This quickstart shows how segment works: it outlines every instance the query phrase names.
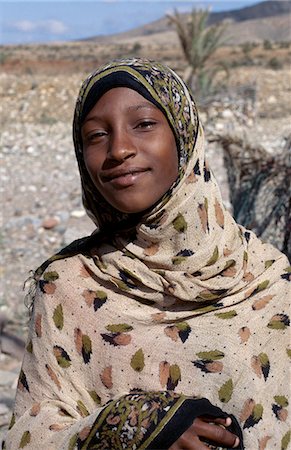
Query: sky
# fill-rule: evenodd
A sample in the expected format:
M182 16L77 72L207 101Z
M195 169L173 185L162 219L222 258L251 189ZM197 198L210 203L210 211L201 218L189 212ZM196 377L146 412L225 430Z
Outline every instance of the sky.
M16 1L8 0L0 0L0 45L12 44L43 43L47 42L77 40L99 35L113 34L131 29L149 23L162 17L176 9L182 12L190 11L193 7L202 8L210 7L212 11L236 9L257 3L261 0L194 0L190 1L176 0L169 1L165 0L95 0L87 1L65 0L60 1L54 0L35 0L30 1L20 0Z

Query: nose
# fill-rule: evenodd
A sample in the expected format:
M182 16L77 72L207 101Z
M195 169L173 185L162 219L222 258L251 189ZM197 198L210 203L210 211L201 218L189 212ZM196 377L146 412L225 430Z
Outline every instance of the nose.
M132 156L136 154L136 148L132 139L129 134L126 130L120 129L122 130L116 130L112 131L109 142L108 155L108 159L119 161L127 159Z

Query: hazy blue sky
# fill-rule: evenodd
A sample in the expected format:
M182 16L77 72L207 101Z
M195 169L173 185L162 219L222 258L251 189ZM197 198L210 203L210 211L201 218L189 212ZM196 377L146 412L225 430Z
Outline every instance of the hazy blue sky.
M0 44L59 41L71 40L104 34L111 34L131 29L158 19L175 8L182 12L191 10L193 6L202 7L211 6L212 11L235 9L260 2L255 0L230 0L202 1L195 0L189 1L169 0L133 0L129 1L121 0L106 0L84 1L65 0L61 1L47 0L24 1L0 0L0 15L1 19Z

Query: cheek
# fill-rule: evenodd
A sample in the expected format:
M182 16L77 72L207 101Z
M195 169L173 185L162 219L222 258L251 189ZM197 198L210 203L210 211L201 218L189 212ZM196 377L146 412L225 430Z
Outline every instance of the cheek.
M166 162L163 172L166 174L167 173L169 174L169 178L171 178L172 183L175 181L178 175L179 163L178 151L177 149L176 142L171 141L169 148L171 148L170 154L168 150L165 158Z
M87 170L89 174L95 183L98 173L101 167L101 162L98 157L96 153L97 152L84 151L84 155L83 156L85 165Z

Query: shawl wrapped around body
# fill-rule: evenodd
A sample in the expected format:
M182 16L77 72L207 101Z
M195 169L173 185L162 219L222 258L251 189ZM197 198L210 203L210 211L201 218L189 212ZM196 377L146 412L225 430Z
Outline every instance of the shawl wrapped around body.
M250 231L237 224L224 207L218 186L205 160L203 132L194 101L183 82L171 69L147 60L133 59L112 62L91 75L82 86L76 108L74 124L74 141L82 182L84 205L99 229L92 236L79 240L48 260L37 272L29 337L19 381L14 413L5 444L7 450L66 449L168 449L199 415L222 416L231 415L235 432L241 436L241 447L250 450L287 449L290 441L289 420L290 375L289 368L291 350L289 346L290 268L287 258L272 246L262 242ZM155 206L143 214L132 217L116 212L99 194L88 175L83 159L80 129L84 112L94 105L102 92L116 85L131 87L150 99L164 112L175 135L179 152L179 174L175 183Z

